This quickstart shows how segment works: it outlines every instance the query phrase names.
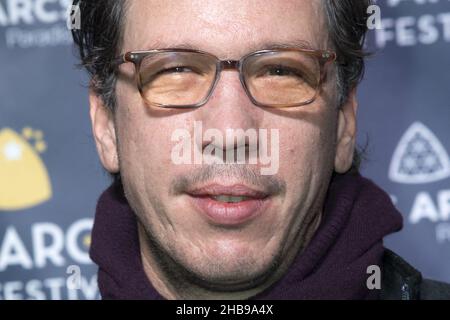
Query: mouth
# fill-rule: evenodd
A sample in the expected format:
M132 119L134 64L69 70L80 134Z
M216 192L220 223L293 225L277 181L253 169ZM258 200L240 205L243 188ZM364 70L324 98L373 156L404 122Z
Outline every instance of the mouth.
M236 226L241 225L255 219L266 211L271 201L271 194L267 192L259 190L243 185L236 185L227 186L214 184L204 186L200 188L190 190L186 192L197 211L211 223L215 225L224 226Z

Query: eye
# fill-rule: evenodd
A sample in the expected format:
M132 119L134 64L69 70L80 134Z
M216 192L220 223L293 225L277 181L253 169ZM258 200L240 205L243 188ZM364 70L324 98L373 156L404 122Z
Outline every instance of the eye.
M176 67L175 67L164 69L158 72L158 74L166 74L183 73L192 72L194 71L190 68L186 66L178 66Z
M286 76L295 75L293 71L285 67L281 66L273 66L275 67L270 67L267 71L268 74L274 76Z
M264 76L283 77L304 78L302 71L295 68L285 66L281 65L268 65L270 66L265 66L260 74L260 76Z

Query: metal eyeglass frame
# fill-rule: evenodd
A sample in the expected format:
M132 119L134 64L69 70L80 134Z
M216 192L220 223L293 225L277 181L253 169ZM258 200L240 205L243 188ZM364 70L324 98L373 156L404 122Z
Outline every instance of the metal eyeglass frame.
M113 64L115 68L125 63L133 63L135 67L135 79L137 86L142 98L147 104L156 106L162 108L176 108L181 109L194 108L198 108L206 104L212 95L219 80L222 71L236 69L239 73L239 78L244 90L249 98L256 106L268 108L284 108L297 107L309 104L315 101L322 86L325 74L324 70L325 66L336 61L337 57L336 53L328 50L318 50L302 48L294 48L290 47L288 48L266 49L253 52L244 56L239 60L221 60L214 55L200 50L173 48L148 50L144 51L132 51L125 53L114 59ZM140 69L142 61L150 55L164 52L175 52L194 53L206 55L216 60L216 72L214 81L205 98L197 104L189 105L164 105L149 101L144 97L143 88L140 77ZM264 104L257 101L250 92L244 78L243 66L245 61L250 57L271 52L301 52L315 57L319 60L320 76L315 93L314 97L304 102L296 104Z

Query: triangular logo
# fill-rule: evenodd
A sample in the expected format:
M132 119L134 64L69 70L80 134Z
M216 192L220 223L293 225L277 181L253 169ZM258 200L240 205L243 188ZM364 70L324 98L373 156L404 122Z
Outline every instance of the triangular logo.
M401 139L393 155L390 166L389 173L389 178L395 182L409 184L417 184L435 182L450 177L450 160L448 155L442 144L432 131L420 122L415 122L410 126Z

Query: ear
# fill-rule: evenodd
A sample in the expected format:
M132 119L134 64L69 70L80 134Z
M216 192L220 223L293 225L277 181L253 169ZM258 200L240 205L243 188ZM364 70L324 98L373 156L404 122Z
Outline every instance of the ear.
M356 87L350 93L347 100L339 111L338 118L338 126L335 162L335 171L338 173L346 173L351 167L355 150L357 125L356 124L356 116L358 104L356 96Z
M105 169L111 173L117 173L119 170L119 166L117 146L116 133L113 116L113 112L105 105L102 98L95 93L92 87L89 92L90 112L91 123L92 123L93 134L100 159Z

